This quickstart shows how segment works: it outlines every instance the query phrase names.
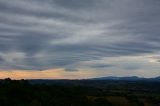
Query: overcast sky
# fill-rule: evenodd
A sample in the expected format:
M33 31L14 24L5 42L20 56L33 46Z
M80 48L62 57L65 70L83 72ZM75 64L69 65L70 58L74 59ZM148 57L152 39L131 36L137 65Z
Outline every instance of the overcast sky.
M160 0L0 0L0 73L0 77L27 78L84 78L106 76L130 76L153 77L160 76Z

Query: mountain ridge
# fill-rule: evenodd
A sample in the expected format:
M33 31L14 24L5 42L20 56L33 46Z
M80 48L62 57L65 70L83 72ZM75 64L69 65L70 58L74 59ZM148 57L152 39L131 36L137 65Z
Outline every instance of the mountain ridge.
M103 77L91 78L91 80L120 80L133 81L145 80L152 81L160 81L160 76L151 78L147 78L135 76L127 76L123 77L111 76L106 76L108 77Z

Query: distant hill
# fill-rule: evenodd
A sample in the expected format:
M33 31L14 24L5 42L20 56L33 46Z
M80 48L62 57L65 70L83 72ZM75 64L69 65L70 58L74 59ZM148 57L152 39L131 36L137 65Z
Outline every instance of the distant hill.
M159 81L160 83L160 77L150 78L146 78L134 76L121 77L110 76L106 77L93 78L90 80L118 80L131 81Z
M115 82L115 80L117 84L117 80L119 82L123 82L123 81L127 82L128 81L143 82L153 82L158 83L156 82L160 83L160 75L159 77L151 78L146 78L134 76L119 77L113 76L108 76L106 77L91 78L87 79L71 79L73 80L69 79L28 79L29 82L33 84L41 84L56 85L63 85L67 86L76 85L94 85L96 84L101 85L105 85L104 82L106 83L107 81L107 83L111 82ZM1 79L0 78L0 82L2 82L5 80Z
M160 76L158 77L148 79L154 81L159 81L160 83Z
M94 81L98 80L96 81L137 81L152 82L160 82L160 75L159 77L151 78L146 78L134 76L119 77L113 76L109 76L105 77L94 78L86 79L75 79L71 80L67 79L33 79L27 80L34 84L40 84L44 83L47 84L51 84L66 85L77 85L78 82L81 86L82 83L82 86L85 82L85 84L87 83L88 85L89 81L95 80Z

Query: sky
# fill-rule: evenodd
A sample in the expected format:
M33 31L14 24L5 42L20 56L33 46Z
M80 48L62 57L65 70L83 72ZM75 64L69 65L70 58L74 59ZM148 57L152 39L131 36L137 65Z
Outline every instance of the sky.
M0 0L0 78L10 77L16 79L78 79L111 76L128 76L151 77L160 76L160 0Z

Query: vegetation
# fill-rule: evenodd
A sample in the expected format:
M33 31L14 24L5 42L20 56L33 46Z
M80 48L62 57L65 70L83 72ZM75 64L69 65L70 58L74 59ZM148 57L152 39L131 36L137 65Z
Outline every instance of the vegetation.
M22 80L12 80L8 78L0 81L0 106L156 106L160 105L160 83L158 82L145 82L123 81L98 81L94 80L90 81L86 80L57 80L47 81L51 83L47 84L48 83L35 83L34 81Z

